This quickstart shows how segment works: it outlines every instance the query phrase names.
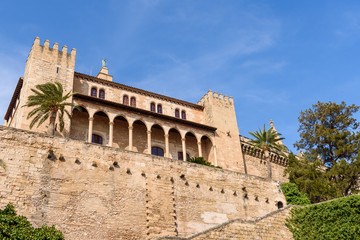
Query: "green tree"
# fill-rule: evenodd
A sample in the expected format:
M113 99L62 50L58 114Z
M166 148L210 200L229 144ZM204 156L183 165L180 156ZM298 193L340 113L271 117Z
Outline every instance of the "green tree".
M270 127L267 131L265 128L265 123L262 131L260 128L259 131L252 132L248 132L255 138L249 141L254 145L254 150L259 149L263 152L262 157L264 156L266 161L267 161L268 170L268 174L269 178L272 178L272 175L270 161L270 152L273 152L278 155L282 155L285 156L285 152L289 151L288 150L287 147L282 144L278 143L285 138L280 137L281 134L276 132L273 127Z
M306 151L300 156L289 155L288 167L285 171L289 176L290 181L297 184L301 192L306 193L310 198L313 203L328 200L334 198L346 196L351 194L357 192L356 188L360 175L359 145L360 135L358 130L359 122L352 116L358 111L359 107L354 105L347 106L345 102L338 104L332 102L324 103L319 102L308 109L301 112L299 117L300 127L299 125L300 140L295 143L295 148Z
M359 106L354 105L347 106L345 102L341 102L340 104L332 102L325 103L319 102L316 104L312 105L312 108L300 112L300 115L298 119L300 124L298 131L300 134L300 140L294 144L298 150L302 149L306 151L307 155L313 159L321 158L328 167L342 159L349 161L357 157L359 149L359 132L357 130L359 126L359 122L352 115L359 110Z
M54 226L50 227L44 225L39 228L33 228L27 218L22 216L18 216L13 205L9 203L4 210L0 210L0 239L9 240L11 239L16 240L64 240L62 233L58 230L56 230Z
M31 129L37 122L37 128L48 119L50 118L49 130L49 134L54 135L55 133L55 125L56 117L58 116L60 131L61 133L64 128L64 117L65 113L70 119L71 116L65 107L70 106L74 104L66 102L73 94L69 92L63 96L63 89L62 85L58 82L52 83L48 82L48 83L36 85L35 88L30 90L35 94L29 96L27 102L23 107L35 107L28 113L27 119L34 117L33 118L30 124Z

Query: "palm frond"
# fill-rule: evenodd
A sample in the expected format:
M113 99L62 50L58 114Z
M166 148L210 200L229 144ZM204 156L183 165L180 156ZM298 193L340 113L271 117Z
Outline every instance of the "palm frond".
M64 108L75 106L71 103L65 101L74 95L70 91L63 96L64 92L62 84L58 82L53 83L49 82L48 83L35 85L35 88L30 90L34 93L28 97L28 101L21 107L32 107L33 109L28 113L27 118L33 118L30 124L31 129L36 123L38 127L49 118L51 112L56 112L60 110L59 119L60 127L60 131L62 131L64 127L64 113L71 119L71 114Z

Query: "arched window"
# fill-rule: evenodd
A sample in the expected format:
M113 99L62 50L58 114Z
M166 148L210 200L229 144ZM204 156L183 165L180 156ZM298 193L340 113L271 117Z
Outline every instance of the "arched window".
M178 152L178 160L184 160L183 157L183 152ZM186 154L186 159L189 159L190 157L190 156L187 152Z
M102 146L103 141L102 137L96 134L92 134L92 143L101 144Z
M276 203L278 204L276 204L278 208L278 209L283 208L283 204L280 200L279 202Z
M176 109L175 112L175 117L179 118L180 117L179 110L180 109Z
M130 101L130 105L133 107L136 107L136 101L135 97L131 97Z
M100 91L99 89L99 98L104 99L105 99L105 92L102 88Z
M97 97L97 90L94 86L92 89L91 87L91 96L93 97Z
M162 106L163 105L159 104L157 106L157 112L161 114L162 114Z
M123 104L125 105L129 105L129 99L127 95L124 95L123 98Z
M152 149L152 155L160 156L164 156L164 150L162 148L158 147L152 147L151 151Z
M155 112L155 103L151 103L150 106L150 110L153 112Z
M186 112L183 110L181 113L181 117L182 119L186 119Z

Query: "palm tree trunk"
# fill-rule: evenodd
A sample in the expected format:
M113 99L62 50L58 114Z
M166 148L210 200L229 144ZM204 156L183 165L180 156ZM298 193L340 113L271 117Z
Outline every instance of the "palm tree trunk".
M270 160L269 151L264 151L264 155L267 163L268 169L268 178L271 179L272 179L272 172Z
M48 133L53 136L55 135L55 122L57 113L56 111L52 111L50 114L50 122L49 126Z

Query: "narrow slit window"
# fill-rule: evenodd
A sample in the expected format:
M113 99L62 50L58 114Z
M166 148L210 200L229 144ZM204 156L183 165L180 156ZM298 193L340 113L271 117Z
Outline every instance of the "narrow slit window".
M130 101L130 105L133 107L136 107L136 98L135 97L131 97Z
M162 114L162 106L160 103L157 107L157 112L161 114Z
M97 89L96 88L92 88L91 91L91 96L93 97L97 97Z
M150 106L150 110L153 112L155 112L155 103L151 103Z
M123 98L123 104L125 105L129 105L129 99L127 95L124 95Z
M179 118L180 117L179 110L177 108L175 111L175 117Z
M105 99L105 92L102 88L100 91L99 89L99 98L104 99Z
M181 112L181 117L182 119L186 119L186 112L184 111Z

